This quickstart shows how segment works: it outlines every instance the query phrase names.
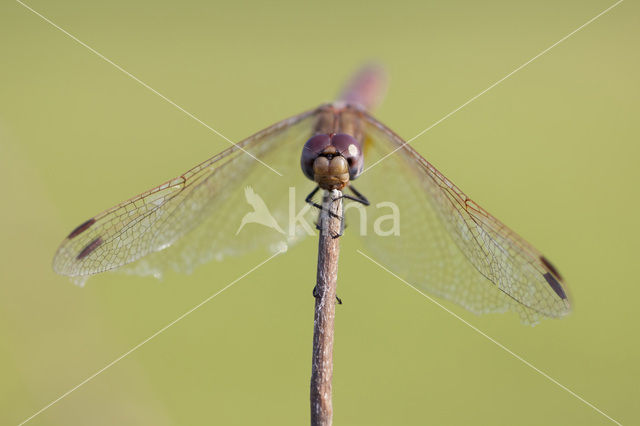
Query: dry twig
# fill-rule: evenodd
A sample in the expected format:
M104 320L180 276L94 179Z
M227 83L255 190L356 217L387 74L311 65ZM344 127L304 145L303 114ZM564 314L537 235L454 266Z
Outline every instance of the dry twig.
M341 229L342 203L342 194L339 190L325 191L318 221L320 229L317 274L316 297L315 308L310 403L311 401L311 426L327 426L332 424L332 390L334 327L338 262L339 252L339 236Z

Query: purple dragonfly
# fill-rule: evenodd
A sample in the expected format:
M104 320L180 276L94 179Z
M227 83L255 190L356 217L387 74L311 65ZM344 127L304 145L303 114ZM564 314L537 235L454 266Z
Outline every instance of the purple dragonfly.
M561 317L569 312L570 307L560 273L540 252L474 202L400 137L368 113L380 101L385 83L385 74L378 66L366 66L350 80L339 101L325 104L281 121L232 146L181 175L94 216L77 227L64 239L55 256L53 264L55 272L82 280L91 275L119 268L131 273L160 275L167 267L188 272L201 263L262 248L275 251L288 247L311 233L306 220L313 224L315 212L309 205L318 190L339 189L345 191L347 221L363 217L359 209L349 209L349 203L372 209L382 201L392 204L399 217L392 232L361 232L356 232L370 251L398 275L419 288L452 301L476 313L516 311L526 323L535 323L545 317ZM241 228L238 213L247 210L247 202L256 210L243 218ZM357 178L358 190L352 185Z

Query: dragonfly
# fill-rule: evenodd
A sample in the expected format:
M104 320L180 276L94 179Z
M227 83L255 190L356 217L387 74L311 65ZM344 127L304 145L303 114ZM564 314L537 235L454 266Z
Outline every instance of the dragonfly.
M559 318L570 312L570 305L561 274L548 258L472 200L391 129L372 116L370 111L379 103L385 90L386 75L381 66L364 66L349 80L338 101L324 104L281 121L239 142L182 174L88 219L71 231L58 248L53 261L54 271L82 282L89 276L111 270L159 277L167 269L189 272L202 263L261 249L273 252L290 247L311 233L304 219L314 220L313 198L319 190L342 189L346 198L362 205L390 202L400 214L396 231L389 235L371 232L356 232L368 250L396 274L420 289L453 302L477 314L505 312L516 312L524 323L534 324L545 318ZM264 226L244 220L240 229L238 212L247 211L247 201L270 215ZM363 215L345 205L348 223ZM367 169L366 163L377 165Z

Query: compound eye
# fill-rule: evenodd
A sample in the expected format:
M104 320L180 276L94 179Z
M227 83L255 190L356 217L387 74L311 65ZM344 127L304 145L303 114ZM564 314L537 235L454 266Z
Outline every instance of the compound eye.
M314 179L313 164L318 155L332 142L330 136L326 134L319 134L310 138L304 145L301 156L301 167L303 172L308 178L312 180Z
M348 134L335 134L331 140L331 144L345 157L346 157L352 152L357 149L359 144L356 139L352 136Z
M363 164L363 157L361 149L361 144L352 136L348 134L336 134L331 140L331 144L336 147L337 151L347 160L349 167L350 179L355 179L362 172Z
M312 137L305 143L304 150L312 153L316 155L320 154L325 148L331 144L331 139L329 135L325 134L319 134Z

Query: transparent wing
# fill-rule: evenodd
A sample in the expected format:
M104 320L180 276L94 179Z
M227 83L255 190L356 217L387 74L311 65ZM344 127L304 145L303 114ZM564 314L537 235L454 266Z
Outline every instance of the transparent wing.
M260 247L280 250L308 233L300 225L288 230L289 188L297 189L302 204L307 191L313 188L313 182L307 182L300 170L300 155L302 147L312 132L315 121L315 109L282 121L248 138L195 167L182 175L103 212L85 222L72 231L59 247L53 262L54 271L64 275L82 277L121 267L144 257L141 261L126 268L125 272L158 275L168 267L188 272L199 263ZM255 156L285 176L279 176L250 156Z
M455 302L476 313L517 311L524 322L534 324L542 317L559 317L568 314L570 307L558 270L533 247L471 200L459 189L392 131L372 117L365 114L365 156L367 163L371 164L394 150L399 149L374 168L365 171L355 184L374 204L387 201L397 204L400 215L399 235L382 236L370 234L364 238L366 244L396 273L425 290ZM381 221L381 231L389 232Z

